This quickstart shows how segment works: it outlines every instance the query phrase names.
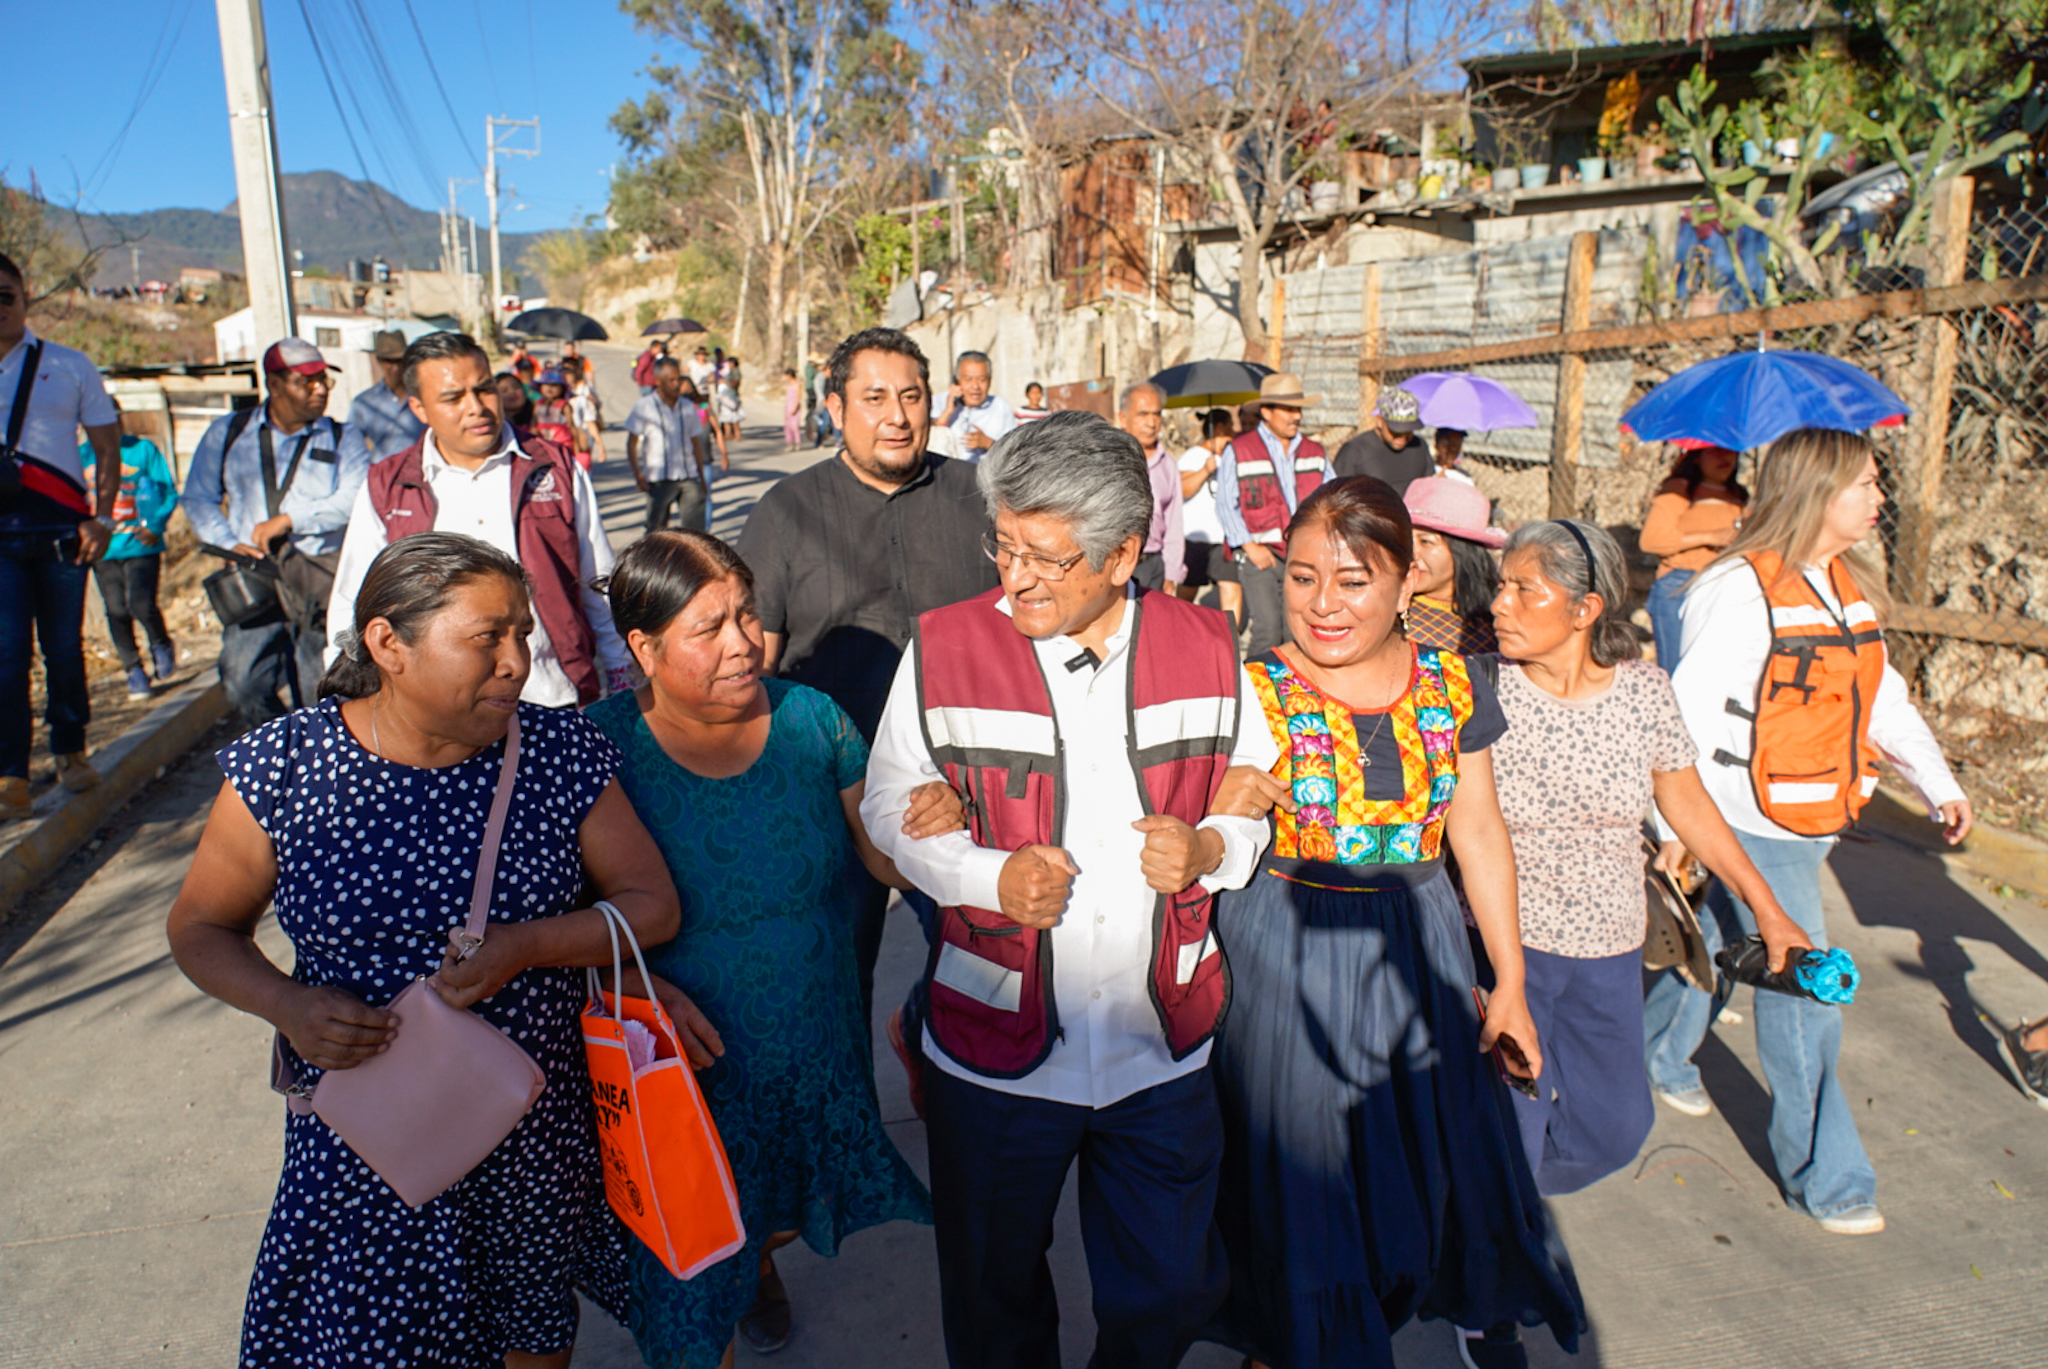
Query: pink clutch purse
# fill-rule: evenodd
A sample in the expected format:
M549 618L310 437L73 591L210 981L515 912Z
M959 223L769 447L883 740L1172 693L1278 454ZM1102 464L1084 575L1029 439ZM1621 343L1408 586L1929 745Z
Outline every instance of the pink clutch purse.
M281 1039L274 1052L273 1083L295 1111L315 1113L409 1205L417 1208L438 1196L482 1162L516 1127L544 1091L546 1077L534 1059L514 1041L470 1011L449 1006L425 977L408 985L387 1005L401 1020L388 1050L350 1069L327 1071L310 1090L294 1082ZM520 755L516 713L507 734L505 754L484 836L463 944L471 949L483 942L496 861Z

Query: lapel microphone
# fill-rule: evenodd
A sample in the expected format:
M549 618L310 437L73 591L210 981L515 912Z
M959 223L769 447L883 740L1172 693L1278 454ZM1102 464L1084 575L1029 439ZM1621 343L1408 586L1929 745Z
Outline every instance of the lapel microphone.
M1084 648L1079 654L1064 663L1066 670L1072 673L1076 673L1085 668L1100 667L1101 660L1092 649Z

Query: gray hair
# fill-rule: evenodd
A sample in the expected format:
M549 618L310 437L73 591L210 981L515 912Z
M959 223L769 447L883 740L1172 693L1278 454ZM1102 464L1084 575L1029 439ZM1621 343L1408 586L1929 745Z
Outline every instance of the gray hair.
M1581 520L1555 520L1527 523L1510 535L1503 557L1525 550L1534 554L1543 575L1577 601L1597 592L1602 600L1601 613L1591 628L1589 645L1592 658L1599 666L1611 666L1621 660L1641 658L1641 641L1626 615L1629 590L1623 550L1613 537L1597 525Z
M1126 387L1122 393L1119 405L1119 413L1129 413L1137 393L1150 392L1159 398L1163 409L1167 397L1161 387L1148 381L1140 381Z
M1012 430L987 451L977 469L977 479L992 523L1002 509L1018 514L1048 515L1065 520L1091 568L1098 570L1130 536L1144 537L1151 524L1153 495L1145 456L1136 439L1091 412L1070 409Z
M956 380L960 367L971 361L978 361L990 370L991 376L993 369L991 360L987 353L976 350L968 350L960 353L956 359L954 370Z
M683 372L681 364L674 356L664 355L654 362L651 369L657 372L671 372L679 375Z

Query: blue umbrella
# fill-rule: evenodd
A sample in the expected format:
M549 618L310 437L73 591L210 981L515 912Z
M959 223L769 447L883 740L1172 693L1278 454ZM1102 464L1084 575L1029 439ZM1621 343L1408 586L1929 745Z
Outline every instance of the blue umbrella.
M1787 433L1806 427L1856 432L1901 422L1908 411L1905 402L1869 374L1845 362L1809 351L1744 351L1693 365L1654 389L1622 416L1622 426L1644 440L1718 446L1739 452L1764 446Z

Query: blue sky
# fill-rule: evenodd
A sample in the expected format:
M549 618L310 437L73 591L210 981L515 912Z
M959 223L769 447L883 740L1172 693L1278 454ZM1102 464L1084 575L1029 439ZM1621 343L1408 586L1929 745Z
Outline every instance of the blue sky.
M504 201L507 230L536 231L566 226L605 208L607 172L620 155L606 121L622 101L645 93L643 70L655 50L610 0L410 0L454 115L443 103L404 0L266 0L281 168L286 172L334 170L359 179L364 173L338 119L305 23L310 13L371 178L423 209L445 204L449 176L479 178L485 115L541 118L541 156L504 160L500 176L518 192ZM236 197L214 5L208 0L41 0L9 7L11 111L0 163L9 182L22 185L33 170L48 197L98 211L139 211L169 207L223 208ZM374 23L390 86L400 92L408 119L396 117L356 16ZM484 216L480 185L458 188L463 211ZM367 130L356 119L351 90L367 112Z

